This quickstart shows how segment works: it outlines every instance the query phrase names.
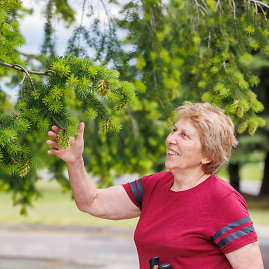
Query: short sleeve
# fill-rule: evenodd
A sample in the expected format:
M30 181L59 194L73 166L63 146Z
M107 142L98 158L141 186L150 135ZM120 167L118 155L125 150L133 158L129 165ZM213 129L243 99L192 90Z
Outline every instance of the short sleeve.
M124 188L127 194L133 203L138 207L140 207L138 203L133 190L131 186L132 185L137 187L137 191L139 198L140 202L141 200L141 204L143 207L144 196L151 192L154 187L154 186L156 183L157 174L153 174L145 176L144 176L140 179L132 182L128 183L122 185ZM143 192L142 193L143 197L140 197L141 191L138 190L139 186L138 181L141 180ZM133 184L134 183L136 184Z
M140 180L136 180L130 183L124 184L122 185L127 193L129 197L134 204L141 209L142 208L143 196L143 190L142 179L138 179Z
M232 192L222 199L222 200L215 208L214 217L212 221L211 219L212 227L210 241L214 243L224 254L226 254L253 242L257 241L257 235L256 233L248 211L247 205L244 199L238 192Z

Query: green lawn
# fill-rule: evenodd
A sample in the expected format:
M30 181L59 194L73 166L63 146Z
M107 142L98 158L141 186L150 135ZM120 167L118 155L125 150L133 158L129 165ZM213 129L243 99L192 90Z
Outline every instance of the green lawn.
M261 163L247 163L247 164L242 166L239 171L240 177L243 180L256 180L261 181L263 176L263 168ZM228 179L229 177L228 173L227 168L228 167L224 166L220 168L217 173L218 176L224 179Z
M107 226L130 227L136 227L137 219L114 221L98 219L87 214L80 212L76 207L74 200L71 199L71 192L63 193L60 186L55 182L47 182L43 181L38 183L38 187L43 196L34 202L34 207L28 209L28 216L23 216L19 215L20 207L13 207L10 193L0 193L0 224L36 224L59 225L69 225L92 226ZM269 199L261 200L250 197L246 197L249 208L254 224L269 225Z
M248 196L243 197L246 199L249 209L250 214L254 224L264 225L268 225L269 227L269 199L261 199ZM248 163L240 168L240 178L243 180L253 180L260 181L262 180L263 172L263 168L261 164L262 163ZM223 166L219 170L217 174L220 177L224 179L228 179L229 177L227 170L227 167Z
M25 224L37 224L60 225L72 225L95 226L107 226L130 227L136 227L137 219L115 221L99 219L79 211L76 207L74 200L71 199L71 192L63 193L58 183L54 182L38 182L38 188L41 192L43 197L36 200L32 208L28 208L28 212L27 216L20 215L20 209L17 205L15 208L12 204L12 199L10 193L0 193L0 224L16 224L20 223Z
M245 196L249 209L250 214L254 224L267 225L269 226L269 198L259 198L249 197Z

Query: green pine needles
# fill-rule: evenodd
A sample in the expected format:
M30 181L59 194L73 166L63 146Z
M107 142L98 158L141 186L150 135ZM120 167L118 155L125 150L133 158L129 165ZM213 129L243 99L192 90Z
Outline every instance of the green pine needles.
M1 0L0 5L0 58L0 62L14 63L21 64L23 60L21 60L18 52L16 49L25 43L24 39L19 30L19 23L16 17L16 10L21 9L21 1L15 0ZM4 70L0 70L0 76L5 75Z
M18 174L24 177L30 170L31 166L35 166L34 157L29 149L22 146L19 142L19 135L24 134L39 135L46 134L49 129L55 124L58 128L57 138L59 145L63 148L67 148L70 143L70 137L76 135L79 121L95 120L99 125L99 132L101 135L110 131L117 132L122 128L115 115L129 103L137 102L134 86L128 82L119 80L119 73L115 70L108 70L104 65L95 65L92 60L87 58L83 59L78 58L72 55L53 59L49 64L48 69L45 73L50 75L44 79L34 80L31 76L26 76L20 89L19 98L17 105L17 113L9 115L0 115L0 122L1 127L0 138L0 157L2 164L7 174ZM82 117L78 118L77 111L84 111Z
M123 42L138 46L135 54L128 54L136 59L136 69L142 82L145 86L146 92L142 94L150 99L155 95L166 115L172 114L174 108L186 100L210 102L224 109L232 118L239 133L247 131L251 134L255 134L256 128L265 126L265 121L256 114L263 110L263 105L258 99L254 92L258 91L259 79L254 66L258 58L266 58L269 54L269 46L268 1L245 0L241 1L194 0L190 1L178 0L165 1L152 0L130 1L124 7L122 12L126 17L117 23L123 28L130 31ZM139 12L144 16L137 16Z

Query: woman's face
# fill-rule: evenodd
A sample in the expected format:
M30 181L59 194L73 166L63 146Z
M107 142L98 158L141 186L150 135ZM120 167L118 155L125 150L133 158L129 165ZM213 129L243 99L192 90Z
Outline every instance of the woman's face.
M168 136L166 140L166 160L165 165L168 170L173 171L177 171L195 168L196 170L199 166L202 170L202 164L207 163L208 159L203 156L202 150L202 146L200 140L200 135L198 129L194 127L189 119L179 119L175 124L172 132Z

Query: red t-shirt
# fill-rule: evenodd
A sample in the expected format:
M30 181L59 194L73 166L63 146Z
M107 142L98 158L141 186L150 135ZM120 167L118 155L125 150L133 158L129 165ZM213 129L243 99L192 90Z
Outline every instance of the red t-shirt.
M223 269L232 268L225 255L224 255L248 244L257 241L257 236L250 219L246 203L242 196L236 191L226 182L214 175L212 175L200 184L188 190L175 192L170 189L174 180L172 172L159 172L159 173L142 177L143 195L142 208L140 218L135 231L134 238L138 253L140 266L141 269L149 269L149 259L156 256L160 256L160 264L165 263L170 263L172 269ZM132 202L137 205L129 183L123 185Z

